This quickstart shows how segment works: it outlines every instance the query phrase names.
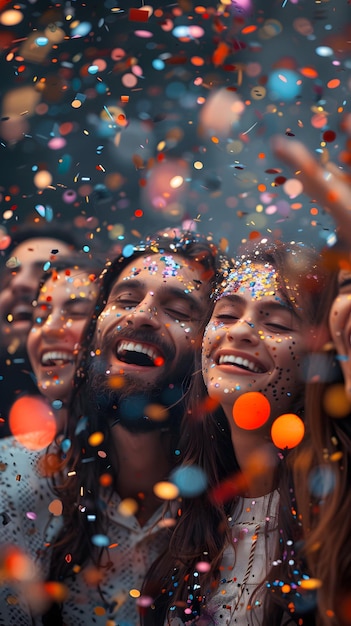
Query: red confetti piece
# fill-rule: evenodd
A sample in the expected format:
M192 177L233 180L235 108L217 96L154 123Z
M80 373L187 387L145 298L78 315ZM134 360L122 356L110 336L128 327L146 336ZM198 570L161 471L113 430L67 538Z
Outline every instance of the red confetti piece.
M334 131L330 130L326 130L323 134L323 140L326 142L333 142L336 138L336 134Z
M148 22L149 12L146 10L134 8L130 8L129 10L128 17L130 21L143 22Z
M212 60L214 65L217 66L221 65L224 61L230 52L230 48L229 47L226 43L222 42L221 41L213 54Z
M158 367L163 365L164 364L164 360L163 357L156 357L154 360L154 366L158 366Z

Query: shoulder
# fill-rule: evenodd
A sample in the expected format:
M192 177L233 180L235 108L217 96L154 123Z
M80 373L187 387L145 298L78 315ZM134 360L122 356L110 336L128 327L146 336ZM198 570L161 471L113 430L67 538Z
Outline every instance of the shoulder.
M21 445L13 436L0 439L0 481L3 482L2 477L12 475L17 472L17 480L19 480L19 476L25 475L29 472L33 472L37 473L38 464L43 455L43 451L33 451Z

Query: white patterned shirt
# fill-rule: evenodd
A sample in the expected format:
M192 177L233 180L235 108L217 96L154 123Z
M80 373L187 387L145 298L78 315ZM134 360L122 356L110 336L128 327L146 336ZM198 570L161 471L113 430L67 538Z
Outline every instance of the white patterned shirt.
M31 614L40 613L43 609L42 599L47 597L42 585L48 575L50 554L49 547L61 524L60 517L51 515L48 507L56 498L50 488L48 480L39 470L39 464L44 452L27 450L12 437L7 437L0 440L0 626L28 626L33 624Z
M240 498L235 512L229 522L232 530L232 544L226 547L222 561L219 586L207 602L206 608L202 609L199 624L209 626L256 626L262 623L263 611L263 598L265 591L264 585L253 595L258 587L264 580L272 565L276 552L278 537L277 522L279 499L278 491L256 498ZM177 617L171 617L167 623L173 626L181 626L185 623Z
M30 451L19 444L13 437L0 440L0 626L30 626L41 623L41 615L44 611L39 593L49 573L50 557L50 547L62 524L61 516L53 516L48 508L58 497L51 491L49 480L41 475L37 465L44 453ZM68 596L62 607L63 623L67 626L106 625L109 619L116 626L139 626L138 595L147 572L152 563L166 547L168 533L161 521L162 507L142 527L134 516L125 517L118 510L120 498L115 492L105 506L108 522L107 534L113 546L99 571L102 579L99 587L88 580L91 569L88 563L73 579L67 578L64 582L68 589ZM9 546L14 546L29 556L32 568L27 577L19 581L2 578L2 556Z
M109 624L117 626L139 626L138 595L147 572L153 562L166 547L168 538L168 533L160 522L162 509L157 510L144 526L140 526L138 520L133 516L124 517L118 510L120 498L115 492L107 505L107 512L108 521L107 536L113 546L110 550L104 564L110 561L108 568L103 567L99 570L102 575L102 581L100 585L101 595L96 585L87 584L86 575L90 568L83 568L73 581L68 578L65 582L69 589L69 597L63 606L62 612L64 624L68 626L105 626Z

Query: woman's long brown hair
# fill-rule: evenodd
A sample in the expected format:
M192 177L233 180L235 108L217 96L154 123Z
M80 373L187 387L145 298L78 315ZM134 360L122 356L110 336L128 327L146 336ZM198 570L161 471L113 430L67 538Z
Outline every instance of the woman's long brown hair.
M317 604L317 626L345 626L351 624L351 515L351 416L335 419L326 410L324 403L325 391L333 384L343 381L336 354L332 346L328 358L329 362L326 374L321 382L309 382L306 392L306 418L308 430L302 447L294 459L294 476L296 484L300 485L297 495L297 502L301 517L304 539L302 554L306 560L312 577L318 581ZM323 305L321 309L321 326L328 330L329 312L333 301L337 294L337 267L330 274L328 289L325 293Z
M200 371L195 376L188 395L189 403L182 425L182 436L180 446L182 453L182 462L186 465L196 465L205 472L208 482L206 491L198 497L183 499L176 503L178 510L175 528L171 531L168 549L154 564L146 578L143 593L156 599L152 607L141 615L142 626L158 626L164 623L171 611L173 615L179 614L185 621L196 620L196 615L200 614L204 594L211 594L219 583L220 567L224 550L231 539L228 516L232 512L240 494L240 468L236 459L231 439L230 428L221 407L213 411L207 409L211 404L206 392ZM319 298L324 286L324 274L316 262L317 257L309 250L301 250L297 245L279 244L260 245L243 256L255 263L268 263L276 268L284 292L295 310L302 298L295 299L288 287L292 278L303 296L303 311L304 325L308 330L312 327L319 304ZM291 474L286 466L284 454L276 473L276 484L278 489L286 485L286 497L280 505L279 523L286 528L290 525L293 495L289 486ZM297 403L299 407L291 407L298 412L302 409L305 386L301 385L301 393ZM208 571L201 573L197 567L198 562L208 562ZM192 615L182 613L183 609L192 606ZM295 518L296 536L300 534L300 525ZM273 608L280 616L282 608L274 603ZM293 255L297 255L296 265L291 263ZM301 266L297 261L300 256L304 261ZM223 495L218 499L214 496L220 491ZM219 293L223 286L219 285Z

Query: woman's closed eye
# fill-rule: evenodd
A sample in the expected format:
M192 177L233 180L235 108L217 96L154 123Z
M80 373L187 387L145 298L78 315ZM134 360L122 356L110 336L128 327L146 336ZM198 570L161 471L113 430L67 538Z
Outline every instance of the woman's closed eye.
M340 281L338 286L338 290L340 294L351 294L351 278L345 278L344 280Z
M226 323L234 323L242 317L244 310L239 306L235 306L222 302L221 302L215 307L212 318L214 321Z
M226 321L230 322L234 322L240 319L238 315L234 313L226 312L222 312L224 313L219 313L214 316L214 319L220 322L226 322Z
M67 317L75 319L84 318L88 316L90 312L90 307L88 306L81 306L83 307L71 308L64 310L62 310L61 313L63 317L67 318Z
M272 329L276 332L289 332L293 330L290 324L289 325L281 323L275 322L267 322L266 325L267 327Z

